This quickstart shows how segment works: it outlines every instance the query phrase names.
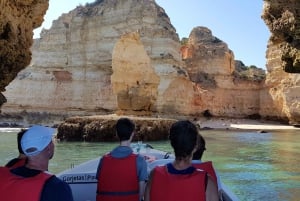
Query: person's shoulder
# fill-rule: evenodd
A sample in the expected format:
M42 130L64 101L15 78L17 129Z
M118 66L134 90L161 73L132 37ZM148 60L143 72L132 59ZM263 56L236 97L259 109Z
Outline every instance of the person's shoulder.
M145 157L142 155L133 153L133 155L136 155L137 159L141 160L145 160Z
M139 154L138 153L136 157L137 163L147 164L145 157Z
M49 178L48 183L55 185L68 185L66 182L58 178L57 176L53 175Z
M50 201L54 200L61 201L73 201L73 199L72 192L70 187L67 183L62 180L58 178L54 175L52 175L47 181L44 186L41 198L42 201Z
M55 176L56 175L52 175L47 181L45 185L45 188L49 190L50 188L51 190L49 191L52 191L58 193L64 193L69 194L71 192L71 188L70 188L69 184Z

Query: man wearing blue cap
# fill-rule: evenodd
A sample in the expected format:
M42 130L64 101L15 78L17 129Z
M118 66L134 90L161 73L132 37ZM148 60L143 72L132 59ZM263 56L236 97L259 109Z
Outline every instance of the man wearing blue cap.
M55 129L36 125L28 129L24 134L21 140L21 146L24 153L27 156L28 160L25 166L9 169L5 167L0 167L0 200L19 201L73 201L72 193L69 185L55 176L47 172L49 161L54 156L54 146L52 139Z

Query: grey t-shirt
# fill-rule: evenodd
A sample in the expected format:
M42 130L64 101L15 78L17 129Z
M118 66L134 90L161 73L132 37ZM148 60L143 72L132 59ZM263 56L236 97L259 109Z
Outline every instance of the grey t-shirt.
M147 164L143 156L139 155L138 155L136 159L137 169L137 173L139 181L146 181L148 180L147 165ZM133 153L133 151L130 147L126 146L119 146L115 148L110 152L110 153L112 157L117 158L123 158L127 157ZM98 168L97 173L97 179L99 175L99 171L101 168L101 159L100 159Z

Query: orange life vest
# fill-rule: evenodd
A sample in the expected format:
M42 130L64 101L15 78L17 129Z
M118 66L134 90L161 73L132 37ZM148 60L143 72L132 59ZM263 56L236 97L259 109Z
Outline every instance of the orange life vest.
M182 174L184 175L177 174L173 174L169 173L166 166L157 166L153 171L151 188L150 193L150 200L153 201L206 201L206 196L205 192L206 190L206 172L197 169L191 174Z
M98 175L97 196L97 201L139 201L139 182L137 172L137 162L136 164L137 154L132 154L127 157L123 158L115 158L110 155L112 154L108 154L103 156L101 160L101 166L100 171Z
M10 172L10 169L5 167L0 167L0 199L2 200L17 201L23 200L21 201L40 201L42 191L45 183L52 175L47 173L42 172L34 177L30 177L26 178L21 176L16 175Z
M191 164L195 167L199 169L201 169L207 172L211 177L217 186L217 178L215 170L213 166L212 161L205 161L207 162L203 162L198 164Z

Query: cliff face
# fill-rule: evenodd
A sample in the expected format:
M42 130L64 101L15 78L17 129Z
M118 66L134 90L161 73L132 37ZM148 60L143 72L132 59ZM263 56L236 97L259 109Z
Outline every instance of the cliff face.
M264 0L264 4L262 18L263 18L271 33L271 36L269 40L269 50L267 54L267 69L270 71L275 68L280 68L289 73L300 73L300 1L294 0Z
M15 1L7 0L1 0L0 5L0 106L6 101L5 97L1 93L4 89L16 76L19 71L24 68L30 63L31 57L31 53L30 48L32 44L33 40L33 29L39 27L43 21L44 14L48 8L48 4L49 0L13 0Z
M9 101L2 108L3 115L7 118L16 116L28 120L28 124L34 121L56 121L68 116L77 115L88 115L113 113L143 115L158 115L176 118L181 115L200 115L230 117L266 117L299 122L299 98L295 86L299 86L299 79L281 71L272 71L265 84L265 75L262 70L255 68L247 68L239 61L235 61L233 53L224 42L212 35L211 31L204 27L197 27L193 29L186 43L181 45L175 30L163 9L150 0L102 0L84 6L80 6L53 22L51 29L42 31L41 38L35 41L32 48L33 58L30 66L19 73L17 77L6 89L5 95ZM49 119L49 114L53 115L54 119ZM279 96L284 90L285 96Z
M40 39L36 40L32 49L33 57L31 64L8 86L5 94L9 99L2 109L5 114L19 113L23 111L27 113L38 114L40 120L42 112L62 116L115 113L124 114L151 115L156 114L168 116L181 115L196 115L204 112L217 116L244 117L259 113L259 90L261 86L261 79L257 81L244 79L236 75L234 56L232 51L228 49L227 44L213 36L209 29L202 27L198 27L193 30L185 47L180 51L181 46L176 32L164 10L156 5L154 1L144 0L136 0L116 1L106 0L79 7L67 14L63 14L58 20L54 21L52 28L43 32Z
M227 44L216 37L212 35L211 31L204 27L197 27L192 30L187 43L182 49L182 54L189 76L196 86L199 91L198 97L194 97L195 103L193 108L197 111L204 111L208 112L214 116L245 117L259 114L260 106L260 89L262 88L265 75L263 71L257 70L242 76L242 73L249 70L248 68L242 69L243 64L235 61L233 52L228 48Z
M142 55L145 60L147 56L149 61L144 61L144 68L160 71L164 74L171 71L176 72L173 66L180 66L181 61L178 36L168 17L162 8L158 7L154 1L144 0L128 0L124 1L106 0L79 7L67 14L63 14L58 20L54 21L51 29L43 32L40 39L35 41L32 49L33 58L29 67L19 73L18 77L8 86L5 94L9 101L2 108L3 113L26 111L27 112L46 112L60 115L95 114L131 109L138 110L155 110L153 106L136 106L136 102L132 104L125 103L126 94L118 91L117 80L113 91L111 78L112 74L114 79L118 79L118 70L113 75L113 65L122 65L122 56L118 56L123 50L116 45L123 35L138 32L140 39L138 46L143 51L134 57L130 56L135 67L141 59L137 57ZM143 73L137 78L133 78L138 74L130 74L125 78L132 79L136 86L130 85L140 92L148 83L149 79L142 79L137 83ZM134 89L129 89L130 94ZM112 57L117 58L114 62ZM119 46L122 48L122 41ZM153 95L154 100L157 95Z
M261 113L266 116L272 116L280 118L286 118L290 123L294 124L300 123L300 44L300 2L292 0L285 1L275 0L270 1L264 0L264 7L262 17L269 28L271 33L266 54L267 62L266 66L268 71L266 79L265 92L264 96L268 96L270 109L263 108L262 106Z
M117 108L120 110L124 110L128 112L133 111L153 111L155 102L157 101L157 90L160 80L159 76L155 71L154 67L151 62L151 60L146 51L144 46L141 41L138 33L130 33L121 37L119 41L118 40L116 44L112 56L112 67L113 73L111 77L111 82L113 89L115 95L116 93L117 101Z

